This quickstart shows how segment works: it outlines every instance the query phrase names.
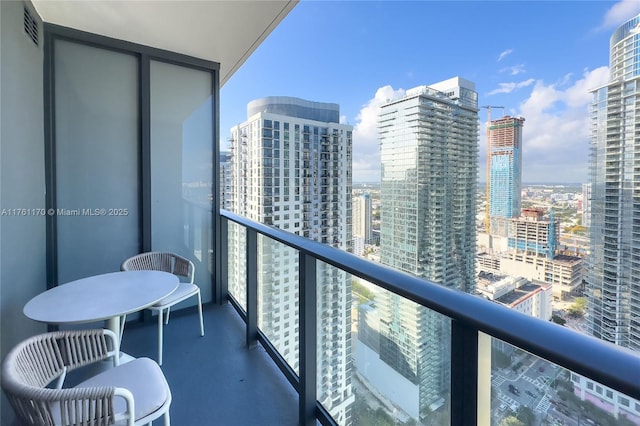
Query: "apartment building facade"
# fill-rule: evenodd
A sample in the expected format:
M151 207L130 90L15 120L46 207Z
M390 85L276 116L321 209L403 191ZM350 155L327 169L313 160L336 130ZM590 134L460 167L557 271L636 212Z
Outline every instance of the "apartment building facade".
M478 137L477 94L473 82L457 77L429 86L420 86L407 91L405 96L382 104L379 115L379 132L382 164L380 257L382 263L448 287L464 291L472 290L475 280L475 226ZM424 418L447 402L449 387L449 365L450 349L445 343L450 332L449 324L442 317L395 294L383 292L376 298L380 327L379 360L396 373L395 379L407 389L413 389L413 396L403 393L401 404L412 403L406 410L414 417Z
M372 201L369 193L364 193L353 198L353 236L354 254L359 255L363 255L365 244L372 244Z
M232 211L252 219L348 251L351 239L351 200L352 126L339 123L339 105L309 101L296 98L275 96L254 100L248 104L246 121L231 129L231 158L233 174L232 197ZM351 383L351 279L349 274L318 261L317 265L318 287L318 314L323 326L318 328L319 355L318 364L318 399L340 424L350 424L350 407L354 399ZM298 370L298 275L299 269L297 252L277 242L261 238L258 242L258 266L260 300L258 324L294 370ZM244 273L246 260L244 255L245 235L233 226L229 228L229 272L230 292L242 301L246 288Z
M584 183L582 186L582 225L588 228L591 226L591 207L592 187L591 183Z
M640 205L637 201L639 194L640 170L637 166L637 157L640 153L640 136L637 129L640 125L640 32L640 14L620 26L612 35L610 41L610 76L608 84L594 90L591 108L591 152L590 175L591 185L590 252L587 280L589 331L596 337L635 350L640 350Z

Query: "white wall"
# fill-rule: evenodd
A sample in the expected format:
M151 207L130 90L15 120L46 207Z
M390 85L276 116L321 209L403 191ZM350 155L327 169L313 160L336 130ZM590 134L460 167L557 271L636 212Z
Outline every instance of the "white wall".
M419 419L419 387L408 380L380 359L379 355L365 344L358 340L357 342L356 363L357 372L365 378L374 388L378 389L380 394L407 413L416 420Z
M1 92L0 117L0 209L44 209L45 205L45 189L43 107L43 49L42 26L39 22L40 45L36 46L23 31L23 3L15 1L0 1L0 88ZM46 327L24 318L22 307L30 298L46 289L45 234L45 217L40 215L22 216L9 216L6 211L0 218L0 352L2 357L18 342L31 335L46 331ZM10 424L11 411L4 395L0 404L0 424ZM40 20L31 7L33 17Z
M506 274L524 277L530 280L536 280L545 282L545 267L536 265L506 258L502 258L500 263L501 267L501 272Z

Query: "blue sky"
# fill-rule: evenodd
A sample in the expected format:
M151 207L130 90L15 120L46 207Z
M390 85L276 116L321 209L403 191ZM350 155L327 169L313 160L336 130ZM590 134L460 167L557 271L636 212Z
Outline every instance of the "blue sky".
M609 39L614 28L640 12L640 0L617 2L595 1L301 1L226 84L221 89L221 147L226 148L231 127L246 120L246 106L251 100L267 96L292 96L314 101L339 103L342 121L354 125L353 182L380 181L379 147L376 136L377 109L381 103L415 86L432 84L456 76L475 82L480 105L505 106L504 114L525 117L523 149L523 182L587 182L588 176L590 90L608 81ZM485 181L486 108L479 111L479 181ZM502 109L492 109L492 119L503 115Z

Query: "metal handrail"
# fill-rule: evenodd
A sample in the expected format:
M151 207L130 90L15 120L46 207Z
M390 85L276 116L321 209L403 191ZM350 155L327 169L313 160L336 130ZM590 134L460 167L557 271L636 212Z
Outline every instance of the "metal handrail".
M504 341L578 374L593 380L640 401L640 356L635 352L578 332L556 324L525 315L498 304L473 295L451 289L365 259L352 254L279 229L261 224L225 210L220 210L221 216L265 236L399 295L472 328Z

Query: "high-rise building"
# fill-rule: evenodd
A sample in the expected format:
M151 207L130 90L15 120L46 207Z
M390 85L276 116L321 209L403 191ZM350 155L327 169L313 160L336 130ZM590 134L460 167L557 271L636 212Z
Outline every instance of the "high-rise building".
M582 185L582 225L589 228L591 223L591 196L592 198L591 191L591 187L592 189L591 183L586 183Z
M505 236L508 224L508 219L519 216L521 207L522 143L522 131L525 119L506 116L496 120L492 120L490 126L489 163L490 176L489 197L490 233Z
M365 193L353 198L353 227L354 249L354 254L361 255L364 248L364 244L372 244L372 208L371 197L369 193ZM356 250L356 246L363 246L358 250Z
M352 152L352 126L339 123L339 105L331 103L313 102L291 97L268 97L249 102L247 109L247 121L232 128L233 200L232 211L249 218L345 250L349 248L351 242ZM350 424L350 407L354 399L351 384L351 279L347 273L317 261L317 309L323 325L317 330L318 352L318 399L339 424ZM298 253L275 241L259 237L257 268L259 275L259 306L258 324L294 370L298 369L299 350L298 311ZM236 227L229 225L229 281L232 293L244 303L245 288L245 236Z
M382 171L381 186L381 261L390 266L447 286L463 290L473 287L474 276L475 229L478 145L477 95L474 83L456 77L430 86L421 86L408 90L403 98L390 101L381 106L379 120Z
M640 351L640 205L637 201L639 194L640 170L636 165L640 151L636 129L640 124L640 54L637 47L640 43L640 14L621 26L614 32L610 40L610 76L608 84L594 90L591 108L591 153L590 176L592 187L589 267L587 276L588 314L589 330L595 337Z
M229 151L220 151L220 208L227 210L231 210L232 202L232 190L233 178L231 158Z
M472 290L475 282L476 204L478 147L478 110L475 83L456 77L430 86L420 86L407 91L404 97L389 101L381 106L379 117L382 171L381 182L381 218L380 257L382 263L445 286L464 291ZM414 404L404 409L412 415L423 418L446 402L450 379L450 349L447 344L451 326L441 316L395 294L383 291L376 299L380 324L379 358L390 367L417 393L417 397L400 396L401 401L393 401L403 406Z

